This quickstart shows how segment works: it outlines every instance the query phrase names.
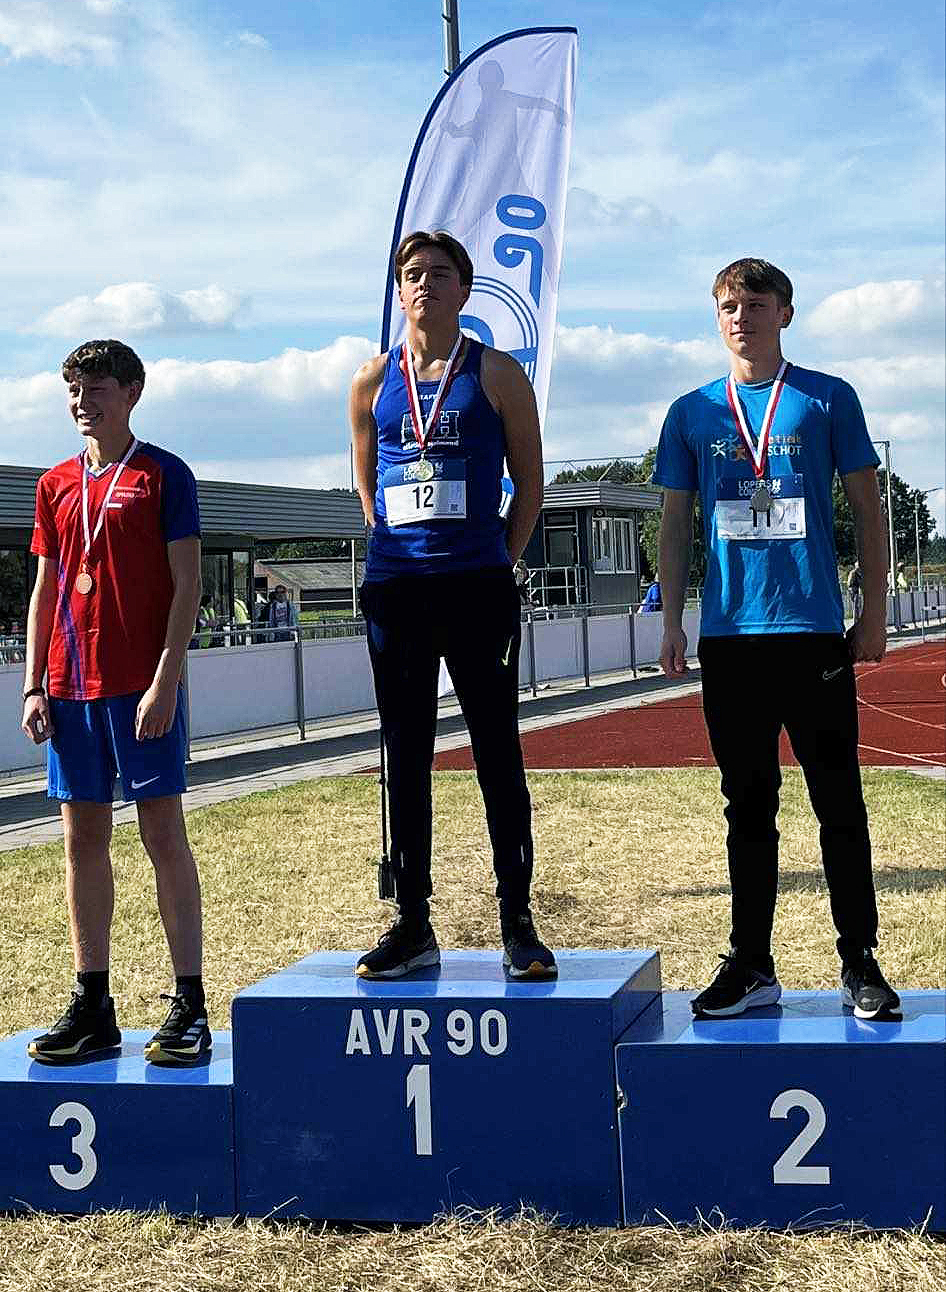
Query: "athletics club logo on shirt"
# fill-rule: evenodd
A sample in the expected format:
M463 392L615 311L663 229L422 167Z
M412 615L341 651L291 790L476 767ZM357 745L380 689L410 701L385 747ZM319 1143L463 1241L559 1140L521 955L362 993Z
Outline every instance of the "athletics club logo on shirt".
M459 427L459 410L442 410L436 427L432 428L428 441L428 447L459 447L460 442ZM409 411L403 415L401 426L401 448L413 450L418 447Z

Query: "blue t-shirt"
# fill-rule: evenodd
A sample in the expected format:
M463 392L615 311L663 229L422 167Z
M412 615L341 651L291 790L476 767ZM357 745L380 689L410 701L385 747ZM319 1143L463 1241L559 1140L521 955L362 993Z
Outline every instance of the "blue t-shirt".
M432 428L426 456L436 474L429 480L408 471L421 457L413 429L403 375L399 367L400 345L389 353L374 414L378 432L378 462L374 528L368 547L365 578L369 583L407 574L467 571L510 563L500 509L506 441L502 419L487 399L479 381L483 344L469 339L465 358L443 402L438 424ZM453 497L461 484L464 515L439 517L389 525L385 486L405 488L420 501L444 480L452 483ZM433 404L438 382L417 382L418 396L424 418Z
M879 464L856 392L841 378L789 365L771 428L766 473L773 497L803 499L804 538L729 538L721 536L719 519L729 501L750 496L753 467L729 406L725 377L675 400L662 427L652 480L661 487L700 492L708 566L703 593L701 633L708 636L790 632L843 632L843 615L834 542L832 484L835 471L842 475ZM773 381L736 387L751 432L757 444Z

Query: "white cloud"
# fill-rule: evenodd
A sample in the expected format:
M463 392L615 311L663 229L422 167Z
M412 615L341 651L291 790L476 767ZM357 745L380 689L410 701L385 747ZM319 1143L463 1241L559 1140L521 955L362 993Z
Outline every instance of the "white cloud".
M90 58L96 63L109 64L114 61L117 43L113 38L87 29L87 20L75 12L75 6L61 3L46 3L39 0L7 0L0 12L0 48L5 48L14 60L37 58L63 65L74 65ZM106 15L118 7L107 0L86 0L85 9L95 15Z
M47 312L30 329L45 335L76 337L93 333L135 335L172 332L221 330L232 326L244 302L240 296L216 285L175 294L163 291L152 283L140 282L111 285L94 297L79 296Z
M557 407L586 408L589 403L615 406L653 402L666 398L668 402L680 394L712 378L724 366L718 341L702 338L685 341L674 341L641 333L620 332L611 327L590 325L572 328L561 326L557 329L551 393Z
M249 30L243 30L235 38L235 43L252 48L267 49L271 48L270 43L267 38L260 34Z
M943 280L923 280L915 279L865 283L829 295L813 309L807 320L807 329L816 336L834 337L839 335L862 336L894 330L925 328L934 322L941 328L945 301Z
M677 226L675 220L651 202L643 198L632 196L615 200L607 199L586 188L574 187L567 192L567 228L569 233L578 234L589 231L612 229L625 234L630 230L640 233L663 234Z

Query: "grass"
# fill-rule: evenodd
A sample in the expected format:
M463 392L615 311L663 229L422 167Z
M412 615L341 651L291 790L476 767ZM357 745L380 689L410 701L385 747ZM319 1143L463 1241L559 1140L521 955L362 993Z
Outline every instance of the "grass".
M0 1289L148 1289L257 1288L396 1292L629 1289L651 1292L875 1291L946 1292L945 1248L929 1236L777 1233L658 1229L560 1231L530 1214L513 1221L451 1218L410 1230L255 1224L223 1228L124 1214L74 1219L45 1216L0 1220ZM704 982L728 933L728 892L716 772L696 770L533 775L536 853L535 912L540 929L553 945L601 948L660 946L665 987L693 987ZM194 812L187 817L204 887L209 1001L215 1025L224 1025L233 992L313 950L368 947L390 916L373 898L377 852L377 788L372 776L312 781ZM895 985L942 987L944 961L943 786L900 772L864 772L874 847L883 965ZM6 989L0 1001L0 1034L35 1025L59 1012L71 972L62 896L61 849L51 845L0 854L0 944L5 950ZM436 777L434 916L441 946L498 946L487 837L474 779L463 772ZM782 799L782 886L774 936L780 979L787 987L834 987L838 970L814 823L799 773L787 769ZM116 907L111 971L120 1020L127 1027L155 1026L169 970L148 864L132 827L115 832Z

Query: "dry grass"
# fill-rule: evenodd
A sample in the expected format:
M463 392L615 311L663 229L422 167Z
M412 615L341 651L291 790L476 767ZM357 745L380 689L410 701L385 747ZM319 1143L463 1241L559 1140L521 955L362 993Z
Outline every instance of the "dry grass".
M432 1292L629 1289L662 1292L908 1292L946 1292L945 1248L923 1235L787 1234L659 1229L562 1231L531 1215L507 1223L453 1218L405 1232L258 1224L220 1228L122 1214L69 1220L43 1216L0 1221L0 1292L69 1289L313 1289L317 1292ZM537 858L534 906L543 934L557 946L661 947L666 987L696 986L707 977L728 933L728 893L716 772L701 770L544 775L532 777ZM377 850L377 787L370 776L309 782L193 813L187 820L202 872L206 912L206 972L215 1024L224 1025L232 992L315 949L361 948L371 944L390 914L373 899ZM884 968L896 985L942 986L944 966L943 786L902 773L866 771L865 785L872 822ZM59 847L48 846L0 855L0 935L7 988L0 999L0 1034L37 1024L59 1011L70 976ZM473 778L460 773L437 776L434 919L443 946L496 946L498 937L486 835ZM790 987L832 987L838 971L814 824L799 774L786 771L782 815L782 887L776 924L776 953L781 981ZM115 831L116 896L112 985L123 1025L147 1027L158 1020L156 997L170 975L149 868L133 828Z
M0 1223L0 1292L248 1292L271 1292L556 1292L942 1292L944 1248L916 1235L794 1234L704 1229L558 1230L531 1214L503 1223L490 1216L445 1219L433 1225L404 1230L346 1230L331 1226L246 1224L223 1228L124 1213L66 1221L48 1216Z

